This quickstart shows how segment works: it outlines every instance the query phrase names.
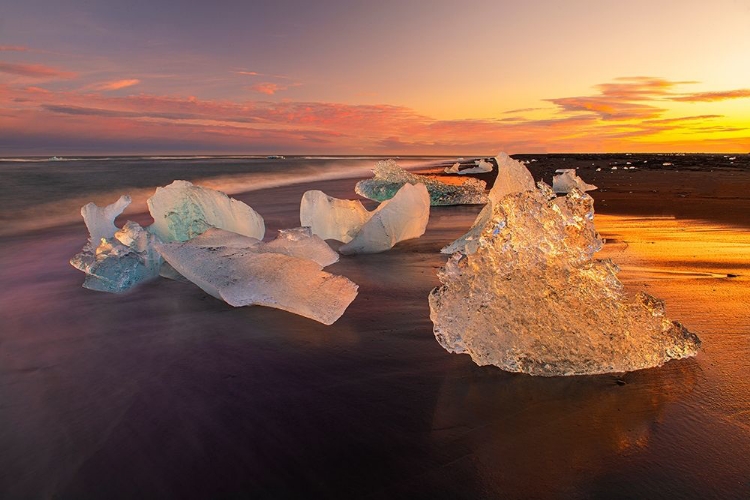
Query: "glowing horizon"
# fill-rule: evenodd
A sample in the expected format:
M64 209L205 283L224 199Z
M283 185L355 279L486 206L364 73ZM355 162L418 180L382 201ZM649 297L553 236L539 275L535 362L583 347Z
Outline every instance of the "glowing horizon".
M750 73L745 56L750 50L750 8L728 0L715 5L667 0L656 7L640 0L624 4L580 0L568 3L564 12L552 0L538 0L523 6L508 2L436 0L426 11L420 2L321 2L318 6L292 0L261 6L229 1L220 7L201 6L184 8L169 0L156 7L147 2L90 6L75 0L64 4L42 1L10 6L0 48L0 156L43 154L188 154L193 153L446 155L561 152L695 152L750 153ZM698 37L709 26L722 28Z

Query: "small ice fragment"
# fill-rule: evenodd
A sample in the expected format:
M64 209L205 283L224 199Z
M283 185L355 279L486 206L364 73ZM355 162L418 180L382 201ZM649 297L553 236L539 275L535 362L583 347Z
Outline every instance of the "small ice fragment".
M189 181L177 180L168 186L156 188L156 192L148 201L149 210L155 222L149 229L164 241L185 241L201 234L211 227L219 227L239 234L262 239L265 231L263 218L249 206L218 191L193 185Z
M384 202L372 213L371 217L352 240L339 248L339 252L345 255L363 253L376 253L385 251L391 248L400 241L419 237L424 233L429 219L430 207L430 197L427 189L424 184L413 184L405 183L391 199Z
M432 206L443 205L480 204L487 202L485 194L486 182L472 178L463 179L460 185L447 184L429 176L419 175L408 172L399 167L394 160L377 161L374 171L374 178L359 181L355 187L355 191L363 197L382 202L393 197L404 184L424 184L429 193Z
M600 168L597 168L596 171L599 172L603 169Z
M108 239L113 237L119 229L113 224L117 216L120 215L131 202L131 197L127 195L123 195L114 203L104 207L100 207L91 202L81 208L81 214L83 218L90 235L89 242L93 248L98 246L102 238Z
M613 166L612 165L611 170L617 170L618 168L617 166Z
M187 242L164 243L157 246L164 259L180 274L197 285L207 293L234 306L261 305L275 308L298 314L329 325L338 320L357 295L357 285L346 278L322 271L322 266L315 261L294 257L280 253L258 252L255 239L232 234L219 229L212 229ZM242 238L246 240L247 246L242 248ZM228 245L221 245L223 239Z
M82 251L70 260L72 266L86 273L83 286L89 289L114 293L118 293L126 291L140 283L157 277L162 261L154 246L158 238L145 230L135 222L127 221L123 228L116 231L112 237L99 239L99 244L95 247L89 243L84 247ZM97 230L102 229L97 225Z
M666 166L671 166L674 164L670 162L665 162L661 165Z
M557 194L567 194L574 188L576 188L583 192L589 191L597 189L596 185L588 184L579 177L574 169L559 169L555 171L558 174L553 177L553 191Z
M457 172L461 175L469 174L486 173L490 172L494 169L494 165L490 162L483 159L480 159L475 161L476 166L466 169Z
M666 318L663 302L644 293L628 299L617 276L618 267L608 260L593 260L593 254L601 248L602 242L593 224L593 198L575 188L565 197L555 197L548 186L541 184L539 189L512 192L485 208L472 229L473 251L455 252L437 275L443 285L430 292L429 301L436 340L449 352L469 354L478 365L494 365L508 371L547 376L593 374L629 371L658 366L667 361L696 355L701 341L681 325Z
M371 215L358 200L345 200L333 198L318 190L312 190L304 193L300 206L300 224L311 228L312 233L323 239L334 239L346 243L351 241Z
M459 173L460 162L456 162L450 167L446 167L444 170L445 173L453 174L454 173Z

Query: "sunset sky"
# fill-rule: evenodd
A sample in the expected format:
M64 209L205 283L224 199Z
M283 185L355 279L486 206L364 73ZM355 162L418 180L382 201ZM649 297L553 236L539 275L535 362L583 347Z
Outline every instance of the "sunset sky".
M309 154L473 154L557 152L750 152L750 0L515 1L486 0L360 1L145 1L18 0L5 3L0 11L0 155L184 153Z

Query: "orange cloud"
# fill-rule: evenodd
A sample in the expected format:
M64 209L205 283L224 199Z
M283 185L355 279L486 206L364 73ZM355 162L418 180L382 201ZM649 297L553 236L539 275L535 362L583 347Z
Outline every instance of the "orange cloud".
M691 102L712 102L733 99L746 98L750 97L750 89L737 89L737 90L706 92L696 93L683 95L670 98L674 101Z
M41 65L9 63L0 62L0 72L33 78L53 78L68 79L75 78L76 74L72 72L69 72L46 66Z
M6 51L23 52L31 51L32 50L28 48L23 46L16 46L0 45L0 52Z
M106 82L90 86L89 88L93 90L104 91L112 91L133 86L140 83L140 79L123 79L114 81Z

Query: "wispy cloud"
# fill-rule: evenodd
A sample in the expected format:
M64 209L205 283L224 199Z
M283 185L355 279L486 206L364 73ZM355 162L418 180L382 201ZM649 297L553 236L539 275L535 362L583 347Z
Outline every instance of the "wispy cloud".
M674 101L689 102L710 102L734 99L746 98L750 98L750 89L736 89L736 90L704 92L687 94L669 98Z
M92 85L86 88L89 89L99 91L111 91L118 90L129 87L137 85L142 82L138 79L123 79L119 80L104 82Z
M77 77L76 73L65 71L47 66L32 64L27 64L0 62L0 72L10 74L32 78L47 78L70 79Z
M437 119L404 106L384 105L355 105L342 103L260 100L238 102L145 94L121 96L93 91L55 91L32 87L23 88L0 85L0 112L8 112L8 117L0 117L0 128L30 135L44 133L46 137L84 137L91 142L128 141L139 144L147 137L150 144L181 144L188 150L214 141L217 149L205 150L264 151L268 149L304 152L355 152L468 154L503 149L512 152L571 151L630 151L700 150L707 147L734 150L750 150L750 136L718 114L672 116L666 109L674 91L681 83L658 79L637 78L598 85L594 95L549 99L555 106L545 119L530 119L502 114L496 119L474 119L452 120ZM281 86L275 86L262 95L273 95Z
M33 50L29 48L24 46L2 45L0 45L0 52L28 52Z

